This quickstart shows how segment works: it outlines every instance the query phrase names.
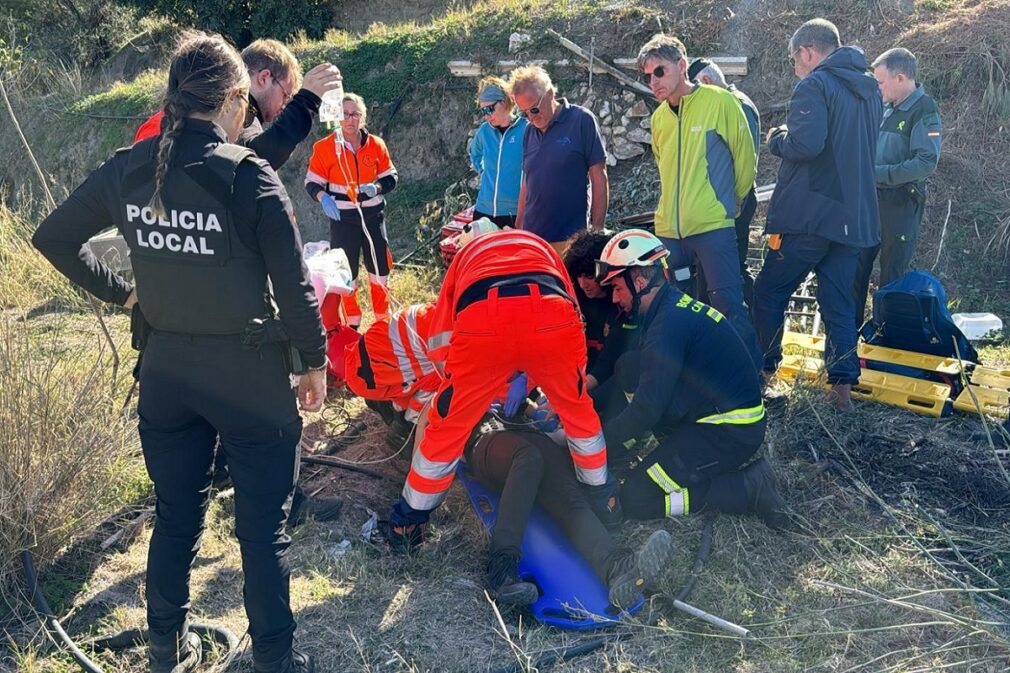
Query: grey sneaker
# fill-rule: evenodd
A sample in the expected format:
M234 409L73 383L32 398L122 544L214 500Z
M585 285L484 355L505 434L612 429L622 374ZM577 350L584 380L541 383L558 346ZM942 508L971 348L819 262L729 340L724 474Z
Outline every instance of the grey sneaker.
M609 599L612 605L624 609L629 608L641 594L645 585L653 583L660 578L670 564L673 551L672 537L665 529L653 532L638 551L618 560L611 571L608 583Z

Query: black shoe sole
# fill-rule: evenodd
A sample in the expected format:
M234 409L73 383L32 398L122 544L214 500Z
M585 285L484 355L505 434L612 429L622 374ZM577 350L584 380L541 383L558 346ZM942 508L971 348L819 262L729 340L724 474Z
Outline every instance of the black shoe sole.
M609 600L614 606L625 609L631 606L642 592L645 585L653 583L666 571L669 566L673 551L672 538L666 530L660 530L654 532L636 554L635 563L631 569L614 580L608 591Z
M494 597L499 603L516 606L525 606L532 605L539 597L539 593L535 585L531 583L521 581L514 584L501 588L493 593Z

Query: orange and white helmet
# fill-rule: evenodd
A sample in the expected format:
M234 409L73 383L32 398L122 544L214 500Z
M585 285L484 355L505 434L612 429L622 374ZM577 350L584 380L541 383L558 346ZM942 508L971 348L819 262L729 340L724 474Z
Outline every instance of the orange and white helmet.
M486 234L500 231L499 227L486 217L483 217L474 221L465 224L456 240L457 249L461 249L470 242Z
M645 267L659 264L665 266L665 259L670 253L660 240L650 232L638 229L629 229L616 234L606 245L601 254L601 258L595 261L595 280L602 285L607 285L631 267Z

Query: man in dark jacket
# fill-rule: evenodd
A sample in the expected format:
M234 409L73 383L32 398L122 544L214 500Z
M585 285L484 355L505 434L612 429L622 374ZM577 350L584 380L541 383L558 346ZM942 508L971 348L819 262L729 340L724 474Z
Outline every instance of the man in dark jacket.
M800 80L791 97L787 124L768 131L768 151L782 159L775 191L768 211L766 231L771 237L765 263L755 283L755 324L765 355L765 375L774 374L781 359L781 336L785 311L792 294L812 269L817 277L817 300L826 326L828 382L832 385L830 400L841 410L851 409L851 386L858 381L860 369L856 353L855 303L852 289L862 249L878 245L880 236L874 162L882 109L881 95L862 52L854 47L842 47L836 26L825 20L816 18L802 25L789 40L790 59Z
M936 169L940 155L942 127L938 106L917 81L917 62L915 56L905 48L893 48L880 55L873 63L873 71L886 105L882 124L879 132L876 156L876 179L881 228L881 246L863 249L855 288L857 328L862 324L871 272L878 250L880 254L880 287L888 284L908 271L914 251L926 201L926 178Z
M253 42L242 51L242 57L249 72L250 84L249 105L243 130L237 143L248 147L277 170L285 163L296 148L308 135L312 128L313 118L318 111L322 96L341 82L341 74L338 68L328 63L319 64L306 73L303 79L298 61L286 46L274 39L261 39ZM163 111L159 110L139 127L135 135L134 143L160 133ZM268 123L269 127L264 131L263 123Z

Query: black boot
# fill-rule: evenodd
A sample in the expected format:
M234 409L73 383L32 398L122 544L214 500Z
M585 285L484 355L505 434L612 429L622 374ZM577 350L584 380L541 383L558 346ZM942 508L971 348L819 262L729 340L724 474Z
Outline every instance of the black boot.
M490 554L487 568L489 589L493 597L500 603L511 605L530 605L538 599L539 593L535 585L521 580L518 575L518 553L507 551L501 551Z
M403 414L397 413L394 417L390 424L385 437L387 443L391 448L398 449L406 446L415 428L415 424L405 420Z
M342 508L342 500L337 497L310 497L305 495L301 487L297 486L293 495L291 509L289 516L289 522L292 527L302 524L310 516L319 521L330 521L337 518Z
M786 513L786 503L778 491L775 476L771 466L765 458L761 458L748 466L742 473L749 511L760 517L768 527L774 530L780 530L786 527L788 520Z
M292 649L290 654L280 662L266 666L254 662L253 666L255 673L315 673L315 665L312 657L296 650Z
M618 559L610 572L608 580L609 599L612 605L626 610L641 594L644 586L653 583L660 578L669 566L673 552L672 538L666 530L658 530L651 535L637 552Z
M396 413L391 402L365 399L366 407L376 412L387 426L393 423Z
M151 673L186 673L195 672L202 661L202 652L201 641L198 635L188 631L188 624L184 624L178 631L162 636L149 633L149 649L148 658Z

